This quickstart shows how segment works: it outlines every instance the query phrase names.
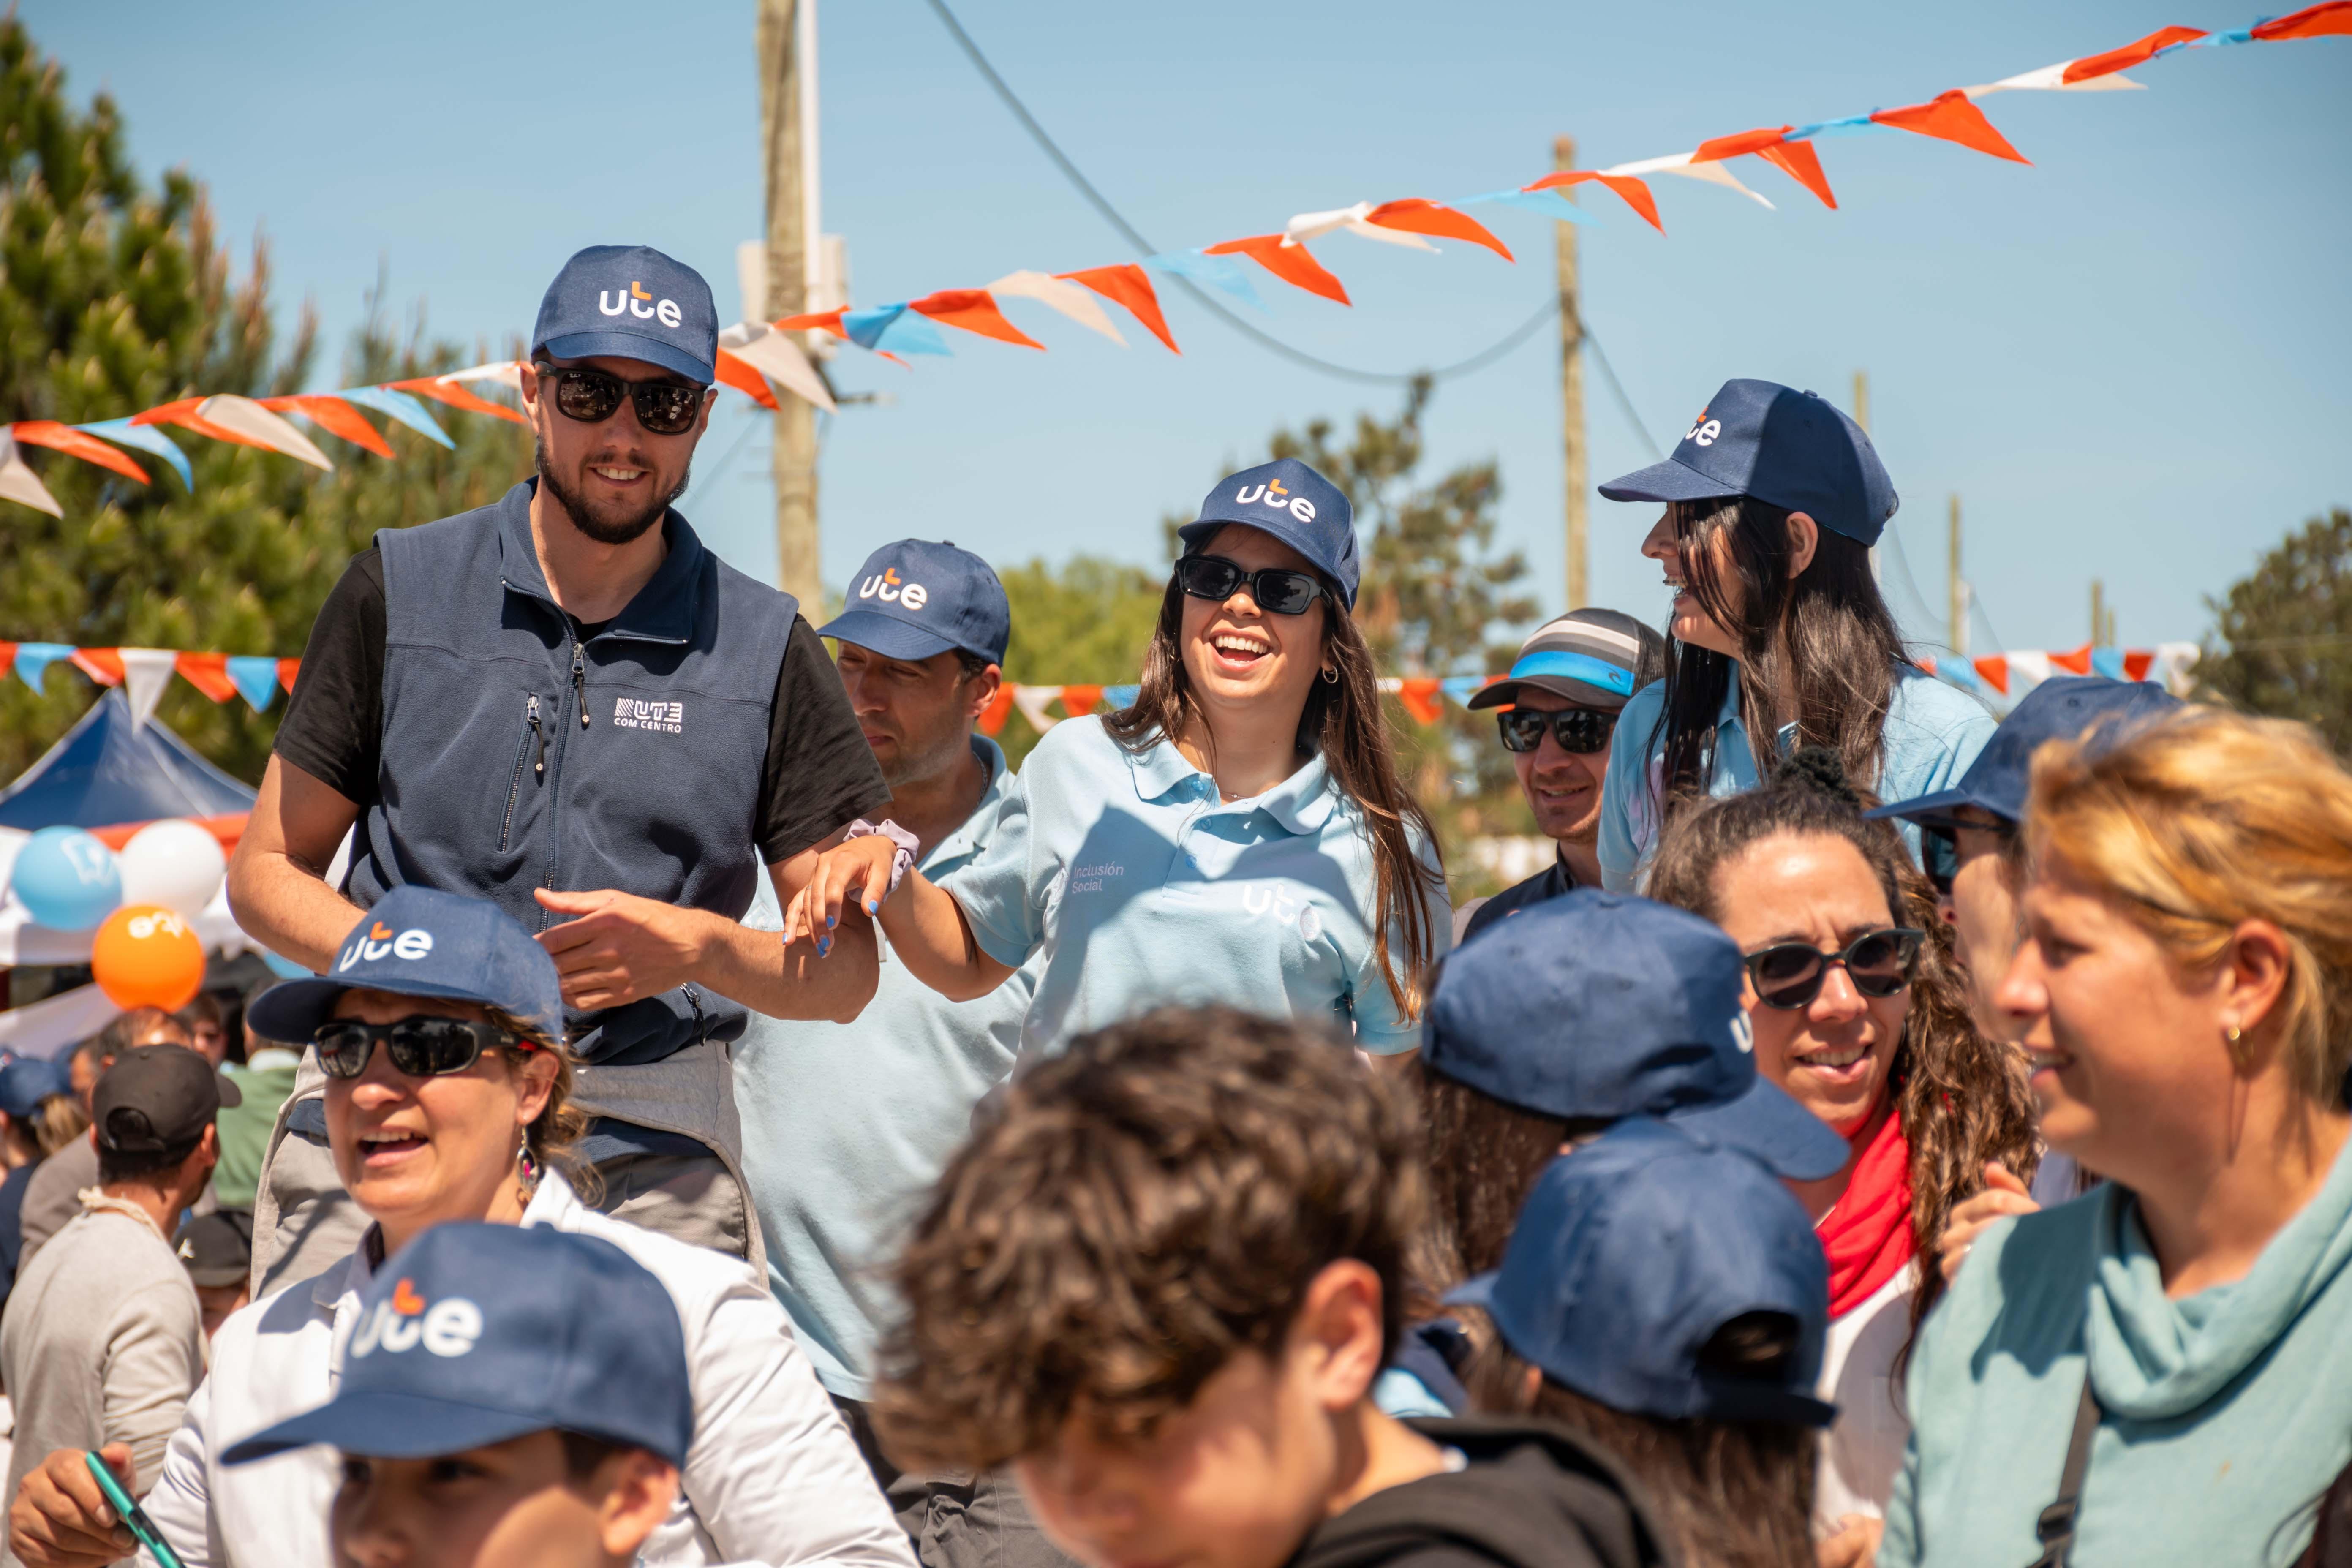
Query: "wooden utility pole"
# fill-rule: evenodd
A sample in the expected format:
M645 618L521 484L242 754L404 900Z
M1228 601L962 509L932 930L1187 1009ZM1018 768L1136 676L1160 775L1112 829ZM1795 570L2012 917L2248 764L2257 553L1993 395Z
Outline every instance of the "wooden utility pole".
M1564 467L1565 582L1567 609L1583 608L1590 601L1587 525L1589 473L1580 352L1582 338L1576 224L1561 220L1556 224ZM1575 144L1571 137L1556 137L1553 150L1556 171L1575 168ZM1556 193L1568 198L1570 187Z
M2091 640L2094 646L2105 646L2107 616L2105 605L2103 582L2094 577L2090 584Z
M1963 575L1962 552L1962 529L1960 498L1955 493L1949 497L1948 535L1948 609L1949 620L1948 643L1955 656L1965 658L1968 653L1968 623L1969 586Z
M761 123L766 202L765 319L772 321L801 313L805 306L809 248L817 238L807 218L810 195L804 162L814 127L814 0L759 0L755 35L761 85ZM773 484L776 510L779 586L800 600L803 612L814 617L823 612L823 584L819 549L814 407L798 396L783 396L773 417Z
M1857 368L1853 374L1853 418L1866 437L1870 432L1870 416L1867 372ZM1878 547L1874 543L1868 548L1868 558L1874 582L1880 578L1880 559Z

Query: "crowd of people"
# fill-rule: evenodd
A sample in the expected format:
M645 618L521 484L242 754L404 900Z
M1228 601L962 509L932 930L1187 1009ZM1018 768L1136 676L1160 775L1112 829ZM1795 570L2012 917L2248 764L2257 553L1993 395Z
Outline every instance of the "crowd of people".
M5 1559L10 1568L688 1564L1833 1568L2352 1563L2352 1378L2334 1336L2352 1317L2352 778L2313 733L2092 676L2047 681L2000 721L1909 662L1868 564L1897 496L1865 433L1814 395L1727 382L1666 460L1601 489L1663 510L1642 545L1676 591L1666 627L1590 607L1544 625L1481 692L1553 862L1496 895L1452 908L1436 831L1401 773L1355 605L1364 572L1348 496L1288 458L1221 479L1185 528L1132 704L1055 726L1016 770L980 731L1018 627L987 563L943 541L881 545L824 626L710 554L674 508L709 410L718 320L702 279L650 248L591 248L548 289L521 383L538 472L484 510L377 535L322 608L229 883L240 924L313 973L252 996L231 1067L219 1013L126 1015L64 1063L0 1062L0 1383L14 1409Z

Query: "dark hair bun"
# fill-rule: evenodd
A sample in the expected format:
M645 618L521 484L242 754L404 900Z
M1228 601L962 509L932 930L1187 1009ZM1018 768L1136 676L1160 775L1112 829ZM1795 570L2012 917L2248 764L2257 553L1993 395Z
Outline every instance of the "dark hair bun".
M1784 761L1774 775L1773 786L1821 795L1859 812L1864 803L1849 780L1840 754L1829 748L1816 745L1803 746Z

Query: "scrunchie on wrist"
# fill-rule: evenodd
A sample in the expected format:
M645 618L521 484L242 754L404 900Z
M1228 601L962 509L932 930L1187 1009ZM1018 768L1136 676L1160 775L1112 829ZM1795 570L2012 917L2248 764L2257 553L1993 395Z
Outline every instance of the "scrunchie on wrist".
M877 905L895 893L915 862L919 843L916 836L887 818L878 824L860 817L845 829L845 841L868 837L883 837L891 842L895 848L887 887L881 897L873 900Z

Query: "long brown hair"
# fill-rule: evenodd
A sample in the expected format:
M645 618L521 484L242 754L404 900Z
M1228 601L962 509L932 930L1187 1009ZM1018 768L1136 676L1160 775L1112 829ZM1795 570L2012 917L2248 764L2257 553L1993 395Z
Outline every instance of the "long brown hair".
M1588 1435L1618 1456L1642 1484L1682 1563L1706 1568L1811 1568L1815 1561L1811 1522L1820 1438L1812 1428L1774 1422L1659 1417L1619 1411L1544 1375L1528 1392L1529 1364L1491 1333L1473 1354L1464 1378L1475 1409L1485 1414L1538 1417ZM1719 1374L1764 1377L1795 1351L1797 1326L1780 1313L1751 1313L1721 1325L1699 1352L1700 1364Z
M1938 916L1936 899L1891 824L1864 820L1862 798L1847 783L1835 755L1812 747L1794 754L1761 789L1704 805L1685 814L1663 840L1647 890L1651 897L1721 922L1716 878L1724 864L1760 841L1778 835L1833 837L1851 845L1871 868L1897 922L1927 932L1911 984L1905 1029L1890 1069L1896 1112L1909 1152L1913 1233L1921 1258L1913 1301L1914 1328L1942 1292L1942 1276L1933 1258L1954 1207L1981 1189L1984 1165L1996 1159L2029 1184L2039 1160L2030 1094L2020 1053L1981 1036L1975 1026L1951 947L1951 930Z
M1321 658L1338 679L1315 679L1300 717L1296 745L1300 758L1322 757L1332 784L1353 808L1371 841L1376 889L1375 947L1385 983L1403 1016L1417 1017L1435 953L1435 935L1423 896L1445 889L1440 849L1433 820L1402 784L1371 656L1336 585L1326 579ZM1171 574L1144 663L1139 696L1131 706L1104 717L1104 731L1129 750L1141 750L1159 736L1172 743L1201 711L1183 663L1181 629L1185 594ZM1403 953L1392 952L1391 931L1402 934Z
M1740 714L1761 774L1770 770L1782 726L1797 726L1790 751L1808 745L1826 746L1837 753L1849 777L1869 785L1879 778L1885 721L1905 652L1899 630L1870 569L1868 546L1826 529L1818 530L1814 556L1801 574L1790 575L1789 511L1749 496L1669 505L1684 579L1704 611L1739 639ZM1670 641L1663 705L1644 751L1664 747L1660 821L1672 820L1687 802L1705 797L1717 717L1736 664L1731 658L1691 644ZM1736 593L1727 584L1717 557L1717 537L1725 539Z

